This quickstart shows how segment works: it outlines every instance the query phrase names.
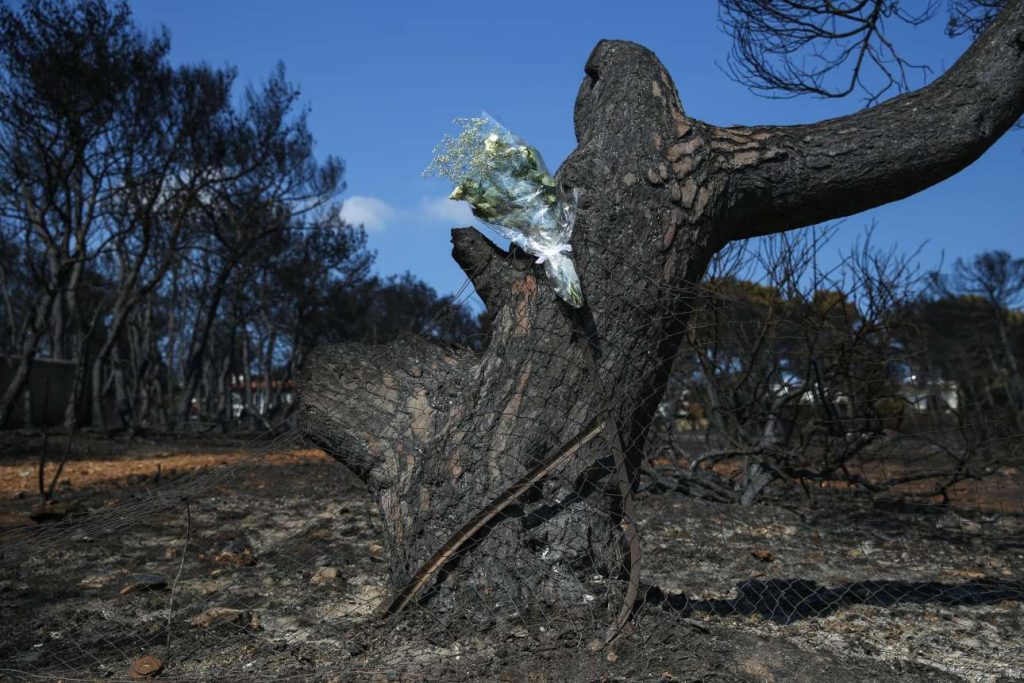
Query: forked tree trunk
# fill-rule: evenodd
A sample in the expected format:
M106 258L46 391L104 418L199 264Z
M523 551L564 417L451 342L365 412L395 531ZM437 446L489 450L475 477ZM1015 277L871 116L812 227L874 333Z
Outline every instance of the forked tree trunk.
M582 189L580 214L573 239L573 252L589 306L578 312L559 301L531 256L504 253L471 228L453 232L454 254L493 314L491 342L482 357L411 339L384 349L344 346L323 349L307 363L301 393L304 426L331 453L360 473L379 502L385 525L392 583L398 588L458 528L526 472L582 430L605 407L604 387L611 389L611 411L627 458L634 469L684 323L688 297L684 281L699 279L713 250L707 220L711 192L702 161L708 144L701 126L684 117L671 81L650 52L630 44L602 43L590 60L577 107L577 128L581 143L556 176L564 187ZM614 478L606 477L614 464L606 433L588 443L490 531L449 576L451 587L470 585L491 609L512 610L538 600L583 604L588 587L576 577L619 575L625 561ZM595 90L613 95L607 102Z
M424 595L435 609L475 600L489 611L512 613L537 602L584 605L593 575L621 575L624 555L620 495L610 474L617 438L632 474L641 458L648 429L687 321L692 292L713 253L731 239L765 234L859 211L907 195L948 176L972 161L1019 117L1024 107L1024 2L1011 0L1002 16L959 63L933 85L854 116L802 127L716 128L685 116L670 77L652 53L632 43L600 42L588 61L574 112L578 146L556 175L562 186L583 191L571 247L588 305L578 312L559 301L531 256L502 251L470 227L453 231L454 254L494 316L490 344L482 355L413 338L383 347L344 345L320 349L308 360L301 378L299 415L306 432L329 453L360 475L377 501L384 525L391 582L396 590L467 521L606 410L614 428L593 439L479 534L471 548L445 567Z

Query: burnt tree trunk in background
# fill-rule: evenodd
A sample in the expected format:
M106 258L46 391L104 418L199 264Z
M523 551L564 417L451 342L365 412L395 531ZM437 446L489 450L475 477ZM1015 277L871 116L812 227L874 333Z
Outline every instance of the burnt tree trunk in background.
M606 410L616 428L628 468L635 470L687 320L693 284L701 279L711 256L729 240L771 233L857 212L913 193L962 169L993 143L1024 112L1024 1L1011 0L1000 17L953 69L930 86L852 116L807 126L716 128L686 116L670 76L650 51L631 43L602 41L590 56L575 107L577 147L556 174L560 185L583 190L572 246L588 307L578 312L558 300L531 256L501 250L472 228L453 230L453 255L471 279L493 316L490 344L482 355L413 338L384 347L345 345L320 349L308 360L301 379L299 412L305 431L330 454L361 475L378 503L385 529L391 584L401 587L447 538L524 474ZM493 610L512 611L537 600L581 604L587 576L621 574L624 556L619 494L611 477L613 445L608 432L592 441L500 518L429 593L433 606L451 606L472 595Z

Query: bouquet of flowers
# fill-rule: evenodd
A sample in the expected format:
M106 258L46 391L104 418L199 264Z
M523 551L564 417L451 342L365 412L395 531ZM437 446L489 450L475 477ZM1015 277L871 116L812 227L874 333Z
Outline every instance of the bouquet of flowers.
M574 224L578 191L567 197L561 196L538 151L485 113L482 117L455 119L462 129L457 137L446 136L435 150L435 158L424 173L449 178L457 184L449 199L469 202L474 215L507 239L537 258L537 263L543 265L559 296L573 307L583 306L583 297L579 279L570 255L571 249L569 242Z

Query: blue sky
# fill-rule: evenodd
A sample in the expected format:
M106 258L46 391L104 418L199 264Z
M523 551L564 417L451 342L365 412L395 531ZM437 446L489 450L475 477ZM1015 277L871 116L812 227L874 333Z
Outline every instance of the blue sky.
M450 120L486 110L541 150L553 172L573 148L572 107L590 49L601 38L631 39L655 51L676 81L686 113L714 124L803 123L852 112L864 106L861 100L826 101L810 98L771 100L753 95L721 71L731 43L719 28L715 0L546 2L522 0L513 4L280 0L135 0L130 3L138 23L146 30L170 29L173 62L237 66L240 83L261 81L280 60L312 109L310 123L321 154L335 154L346 160L346 215L365 223L381 274L412 271L443 293L456 291L466 280L450 257L449 229L472 221L464 206L447 200L447 182L420 176L443 132L455 132ZM920 256L926 266L998 247L1024 257L1024 132L1009 133L968 170L914 197L845 219L835 244L845 249L874 219L877 243L912 251L927 242ZM930 64L938 74L967 47L967 39L947 39L942 17L920 28L899 30L896 35L911 61Z

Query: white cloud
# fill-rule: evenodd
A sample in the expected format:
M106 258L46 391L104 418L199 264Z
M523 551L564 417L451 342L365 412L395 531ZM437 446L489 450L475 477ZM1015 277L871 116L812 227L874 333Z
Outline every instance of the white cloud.
M444 197L422 197L416 207L394 206L379 198L367 196L353 196L343 201L340 216L346 223L357 226L362 225L369 232L379 232L396 225L403 224L407 226L435 226L440 223L447 228L473 225L476 221L467 202L457 202Z
M420 205L420 213L429 219L448 222L456 226L464 226L473 223L474 219L469 204L463 201L453 201L444 196L434 198L422 198Z
M372 232L384 230L396 216L396 210L386 202L375 197L359 196L353 196L343 201L340 216L345 222L356 226L361 225L368 231Z

